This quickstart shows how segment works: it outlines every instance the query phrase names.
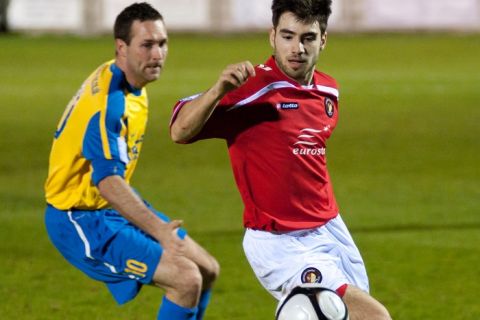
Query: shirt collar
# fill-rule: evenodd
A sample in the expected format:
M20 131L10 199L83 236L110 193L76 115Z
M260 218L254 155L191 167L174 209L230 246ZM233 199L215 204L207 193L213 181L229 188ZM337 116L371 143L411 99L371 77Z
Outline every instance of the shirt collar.
M130 84L128 82L126 79L124 72L114 63L113 62L110 69L114 75L122 76L124 80L123 82L125 87L127 90L128 91L136 96L140 96L142 91L141 87L140 89L134 87Z

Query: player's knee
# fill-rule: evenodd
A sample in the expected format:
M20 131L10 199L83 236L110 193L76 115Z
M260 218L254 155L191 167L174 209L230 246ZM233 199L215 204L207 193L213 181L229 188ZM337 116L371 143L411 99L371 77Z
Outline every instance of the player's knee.
M364 309L360 307L360 309L358 306L354 306L349 308L350 320L367 320L365 319L372 320L392 320L386 308L380 305L380 306L377 305L372 307Z
M187 293L185 294L192 293L198 293L201 291L203 279L199 269L193 262L189 261L188 262L178 266L178 271L174 281L174 287L177 291Z
M376 300L372 298L372 300L370 304L369 319L374 320L391 320L390 314L389 313L387 309L381 303Z
M375 318L373 319L384 320L392 320L392 319L388 311L383 305L379 303L379 304L377 307L377 313Z
M188 296L194 296L199 295L202 287L202 276L198 267L195 263L188 259L183 257L170 258L171 257L162 257L161 263L157 269L153 280L156 285L175 292L175 294L181 297Z
M386 308L382 304L367 293L353 286L348 286L347 291L343 298L349 310L351 320L362 320L366 319L371 320L391 320L390 314Z
M220 273L220 266L216 259L212 257L210 257L210 262L204 274L204 282L208 284L210 284L214 282L218 277Z

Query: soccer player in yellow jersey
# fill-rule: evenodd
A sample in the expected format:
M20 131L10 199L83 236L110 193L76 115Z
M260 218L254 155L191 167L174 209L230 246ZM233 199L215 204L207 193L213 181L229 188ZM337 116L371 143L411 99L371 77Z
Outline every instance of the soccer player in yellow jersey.
M49 172L45 187L47 206L45 220L49 236L54 245L69 262L93 279L104 282L118 303L122 304L134 298L144 283L165 289L165 293L158 315L160 320L195 320L202 319L211 294L212 285L220 270L216 260L188 236L178 220L171 221L163 214L155 210L130 187L129 182L135 168L142 145L148 113L148 103L145 85L158 79L164 65L168 49L167 31L161 14L147 3L136 3L124 9L117 17L114 25L115 47L115 59L103 64L88 77L67 107L57 127L50 156Z

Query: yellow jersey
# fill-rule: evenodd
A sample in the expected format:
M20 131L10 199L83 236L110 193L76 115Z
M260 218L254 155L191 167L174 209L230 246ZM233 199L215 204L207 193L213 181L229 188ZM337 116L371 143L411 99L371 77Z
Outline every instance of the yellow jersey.
M66 108L56 130L50 155L48 176L45 184L46 202L60 210L78 209L83 210L92 210L101 209L109 206L106 200L101 197L97 186L100 181L107 176L116 175L122 176L128 184L135 168L141 148L148 118L148 101L145 88L139 89L134 88L128 84L122 71L112 60L102 65L88 77Z

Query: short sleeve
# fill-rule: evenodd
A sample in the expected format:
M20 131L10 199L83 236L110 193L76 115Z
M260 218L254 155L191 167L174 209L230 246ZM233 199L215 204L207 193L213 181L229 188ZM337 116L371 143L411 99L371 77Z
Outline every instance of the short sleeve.
M125 137L121 135L122 130L125 125L123 118L125 107L125 99L122 90L111 90L107 100L106 107L97 112L90 120L83 141L83 154L86 159L90 161L93 169L92 180L96 186L103 178L113 175L118 175L124 177L126 166L129 162L127 145Z

